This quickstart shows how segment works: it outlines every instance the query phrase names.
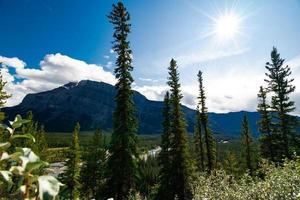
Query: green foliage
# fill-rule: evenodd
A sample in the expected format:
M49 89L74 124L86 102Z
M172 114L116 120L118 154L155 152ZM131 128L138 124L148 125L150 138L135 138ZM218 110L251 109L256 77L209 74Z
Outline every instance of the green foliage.
M45 135L44 127L39 125L37 122L35 122L33 118L34 118L32 111L28 111L25 119L29 122L23 125L21 130L20 135L25 135L29 133L35 138L35 142L30 141L32 140L26 141L19 141L19 144L23 146L25 146L32 149L39 157L45 160L47 159L47 155L46 153L48 146Z
M83 156L83 164L81 172L81 180L82 186L81 191L81 196L87 199L100 199L103 197L104 181L104 171L106 160L106 151L101 131L97 129L94 134L93 138L90 140L90 144L85 150Z
M76 123L75 127L74 128L71 146L70 146L68 151L67 156L66 164L67 168L60 176L61 181L65 184L65 186L62 191L61 194L64 198L72 200L76 200L79 199L80 189L81 186L80 181L80 148L78 138L80 127L79 123Z
M197 107L197 113L195 129L194 140L194 149L196 158L196 162L198 169L198 170L203 171L205 170L204 155L203 137L202 134L202 127L201 123L199 107Z
M200 117L201 129L203 130L204 134L204 138L206 154L207 168L207 169L209 173L214 169L216 161L216 149L215 140L213 135L212 132L208 126L208 117L206 103L206 98L203 83L202 72L200 71L198 72L199 90L199 98L198 96L199 101L198 105L200 108L199 119Z
M7 82L3 81L3 79L1 71L1 66L0 68L0 110L5 104L7 99L11 97L11 95L7 93L4 89L5 86ZM5 141L9 138L9 134L1 127L0 128L0 142L4 142ZM5 118L5 113L0 111L0 124ZM0 63L1 65L1 61Z
M28 120L23 120L21 116L17 115L14 121L10 123L11 127L1 124L1 127L5 129L8 133L9 137L7 141L0 144L0 195L2 198L25 199L34 199L37 197L42 200L47 198L48 199L53 199L57 196L59 189L62 184L58 180L51 176L46 175L42 175L42 170L49 165L40 159L30 148L26 148L17 146L16 145L15 141L20 139L33 141L34 143L35 139L30 133L20 135L16 133L16 129L21 128L23 124L28 123Z
M264 174L263 178L251 177L246 174L238 178L233 177L222 170L217 170L209 176L202 174L198 175L194 185L195 195L195 199L225 200L232 200L230 199L239 200L251 199L262 200L278 200L282 199L289 200L297 200L300 196L300 166L299 168L300 160L296 161L291 161L287 162L281 167L277 167L273 165L262 163L260 172Z
M180 90L179 75L177 71L178 66L173 58L170 62L169 71L169 78L168 84L170 87L171 94L170 98L171 106L171 130L173 137L171 140L171 145L170 154L172 157L170 172L172 175L171 181L172 189L171 194L175 194L170 198L187 199L192 199L193 194L192 193L191 185L192 171L192 162L189 153L188 141L187 137L186 126L183 114L181 110L180 102L182 98L182 95Z
M261 85L258 96L259 102L257 110L260 113L261 117L260 121L258 122L260 134L260 149L261 155L265 158L270 160L274 162L275 160L275 153L274 136L272 135L271 128L271 117L269 109L270 107L267 103L267 92Z
M254 159L253 152L254 154L253 143L253 139L250 132L248 120L246 115L245 114L242 122L241 139L241 151L242 155L241 156L243 163L251 176L253 175L254 169Z
M116 105L114 113L114 124L109 151L110 155L108 159L108 165L107 172L108 178L107 187L108 197L112 197L117 200L126 199L130 194L134 192L136 185L138 152L137 147L137 138L136 134L137 128L137 120L135 116L135 110L132 95L131 83L134 81L131 75L133 68L131 64L132 60L131 56L132 52L130 49L130 44L127 39L130 32L130 28L131 24L129 22L130 18L129 14L121 1L116 4L113 4L113 9L108 17L110 22L114 25L114 40L115 38L113 49L117 55L115 72L117 81L116 85L115 85L117 92L115 99Z
M237 159L235 154L231 151L227 151L226 154L223 164L223 167L227 174L237 177L238 176L240 172L239 163Z
M160 175L159 179L160 179L159 189L158 190L157 199L167 200L169 199L171 200L174 196L171 183L172 175L171 167L172 163L172 156L170 151L172 147L171 145L171 141L174 136L171 131L171 108L170 101L169 92L167 92L164 99L163 120L163 133L161 137L161 150L159 154Z
M161 199L161 197L157 198L157 187L159 183L159 175L160 169L158 161L158 159L154 156L149 155L148 157L147 155L147 159L143 159L139 162L140 170L140 174L138 182L137 188L141 196L145 199Z
M271 104L271 110L275 118L272 133L274 136L275 141L278 145L276 146L277 152L276 150L277 155L275 156L281 160L285 157L291 159L294 152L300 151L299 135L295 135L295 129L297 122L295 116L289 114L295 110L295 105L294 101L290 100L290 95L295 91L295 87L296 86L292 85L293 79L289 78L291 74L291 70L289 66L283 66L284 60L280 56L280 55L274 46L271 55L271 62L266 62L266 69L269 71L266 73L267 79L264 80L268 83L267 91L273 92Z

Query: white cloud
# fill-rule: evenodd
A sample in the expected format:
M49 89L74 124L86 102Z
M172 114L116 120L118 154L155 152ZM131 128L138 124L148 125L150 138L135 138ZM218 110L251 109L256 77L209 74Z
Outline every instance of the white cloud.
M139 77L138 80L145 82L148 82L157 83L159 80L156 79L146 78Z
M113 66L113 62L112 61L108 61L105 66L107 68L111 68Z
M5 64L16 68L16 74L12 75L8 72L8 67L4 66L1 70L4 80L8 82L5 89L10 93L14 96L9 100L7 105L14 105L19 103L26 94L48 90L62 85L72 81L79 81L85 79L107 82L113 85L116 81L112 73L105 71L100 65L91 64L59 54L48 54L40 63L40 68L36 69L31 68L27 68L25 63L17 58L9 58L1 57L2 60L5 60ZM226 71L211 70L207 69L203 71L204 84L207 97L207 105L210 112L226 112L244 110L252 111L256 110L257 102L257 93L260 85L264 85L265 71L264 62L260 62L257 66L231 66L226 68ZM141 93L151 100L163 100L165 93L169 88L166 84L158 85L152 85L154 80L150 78L143 78L141 77L136 79L140 79L149 85L141 85L133 84L133 89ZM195 74L194 79L185 82L181 80L183 97L183 104L192 108L196 107L198 92L198 85ZM294 85L300 85L300 70L296 70L300 68L300 59L296 57L287 62L292 68L292 74L295 79ZM295 92L292 96L292 100L294 100L298 109L295 113L300 115L300 108L299 101L300 87L297 87ZM16 83L16 78L21 78L20 82Z
M286 64L287 64L291 67L293 68L297 68L300 67L300 55L296 56L293 58L289 60L288 60Z
M154 86L138 86L136 85L132 88L135 90L141 93L147 97L148 99L153 100L162 100L165 94L168 89L168 86L164 85Z
M8 73L8 68L4 66L4 67L1 71L3 74L4 80L8 81L6 89L10 93L14 96L8 100L7 105L11 106L19 103L26 94L30 93L34 93L51 89L62 85L72 81L78 81L88 79L90 80L101 81L112 84L116 82L115 78L113 74L104 70L102 66L97 65L93 64L87 64L86 62L71 58L65 55L59 53L55 54L50 54L46 55L40 63L40 69L29 68L25 68L25 63L17 58L11 58L1 57L2 60L4 60L6 65L15 68L16 74L12 75ZM14 82L18 78L22 80L17 83Z
M104 55L103 58L108 59L111 57L107 55Z
M203 51L195 53L185 54L187 55L181 55L177 57L176 58L181 67L189 66L195 64L202 63L200 62L205 62L213 60L221 59L222 58L234 56L242 54L248 51L248 49L239 49L241 50L229 51Z
M7 58L7 57L0 56L0 63L4 64L5 65L17 68L22 68L26 66L26 63L16 57L11 58Z

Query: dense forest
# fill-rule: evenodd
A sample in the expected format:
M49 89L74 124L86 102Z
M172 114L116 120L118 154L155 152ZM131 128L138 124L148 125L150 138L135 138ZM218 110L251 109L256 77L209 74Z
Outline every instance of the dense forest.
M163 118L161 122L164 129L160 139L146 139L137 135L139 123L135 115L136 109L133 99L132 54L129 38L131 31L130 15L123 4L120 2L114 5L107 18L114 28L112 50L117 54L115 65L116 91L115 101L116 105L113 118L113 130L109 133L101 131L101 126L87 139L81 136L79 123L75 123L71 140L61 145L49 140L51 133L46 134L42 124L34 120L33 112L29 112L26 116L16 115L15 120L5 124L6 113L1 112L0 141L0 199L100 199L128 200L133 199L178 200L237 199L270 199L274 200L287 199L300 199L300 145L299 120L292 114L296 105L290 98L295 90L291 76L291 68L287 66L275 46L271 51L271 56L265 66L265 80L257 90L257 110L261 116L258 122L260 135L258 139L252 136L247 114L241 122L240 139L225 146L216 140L208 115L206 88L204 84L205 72L200 70L195 76L198 81L196 122L193 133L188 133L181 103L183 97L177 63L175 59L171 59L168 68L167 84L169 88L164 97ZM5 82L0 75L0 107L4 107L6 100L12 96L5 91ZM53 162L63 168L61 173L55 175L51 169Z

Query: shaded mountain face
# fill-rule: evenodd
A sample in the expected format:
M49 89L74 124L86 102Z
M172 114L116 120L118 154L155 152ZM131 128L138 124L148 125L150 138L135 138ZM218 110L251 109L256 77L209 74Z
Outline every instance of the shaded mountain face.
M17 114L25 115L30 110L33 112L35 120L44 125L47 131L56 132L71 132L75 123L80 121L81 130L86 131L94 130L99 127L104 130L111 130L113 125L113 114L115 106L114 99L116 92L115 87L107 83L86 80L76 83L70 83L52 90L34 94L28 94L18 106L2 108L10 120ZM163 102L149 100L138 92L134 91L133 98L136 108L136 115L139 121L139 134L158 134L162 132L162 114ZM250 127L256 137L258 133L256 123L259 119L259 114L256 112L232 112L224 114L209 113L209 118L212 129L216 134L221 133L228 136L239 136L240 133L242 117L246 113L249 119ZM183 106L182 107L187 123L187 128L189 132L193 132L196 111Z

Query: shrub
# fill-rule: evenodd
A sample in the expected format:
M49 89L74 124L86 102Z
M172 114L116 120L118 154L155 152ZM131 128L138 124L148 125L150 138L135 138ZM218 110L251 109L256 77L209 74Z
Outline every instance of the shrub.
M42 200L45 199L54 199L58 193L59 189L62 184L54 177L47 175L42 175L43 169L49 164L41 160L30 148L26 148L15 146L15 139L21 139L30 140L35 142L35 138L29 133L20 135L15 133L15 129L21 128L23 124L30 121L22 119L20 115L17 115L14 121L10 123L10 127L3 124L1 124L2 133L9 135L8 139L0 144L0 197L3 199L9 198L16 199L36 199L37 197Z
M278 200L282 199L289 200L300 199L300 160L297 161L286 161L283 166L279 166L277 167L271 164L262 163L260 174L263 178L254 177L253 178L246 174L237 179L230 175L226 174L226 172L222 170L215 171L212 175L207 177L205 174L200 174L194 188L195 194L195 199L200 200L207 199L212 200L216 199L221 200L245 200L249 199L264 200Z

